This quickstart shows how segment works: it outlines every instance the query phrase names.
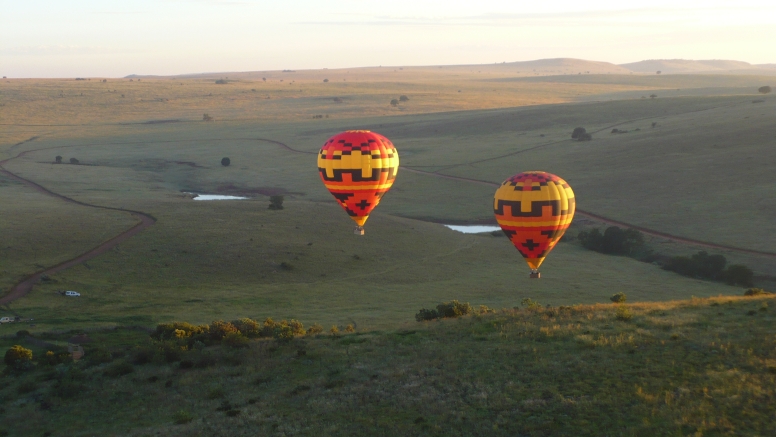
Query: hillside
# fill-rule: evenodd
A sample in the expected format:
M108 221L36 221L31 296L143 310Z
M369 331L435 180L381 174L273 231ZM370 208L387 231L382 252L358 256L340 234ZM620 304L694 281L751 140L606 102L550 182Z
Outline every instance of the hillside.
M0 435L248 436L263 435L334 436L391 435L416 436L589 436L716 435L759 436L776 434L776 364L774 296L699 299L647 304L544 307L528 300L513 308L455 319L407 324L397 330L299 336L290 340L232 338L220 342L212 324L210 334L155 342L144 331L124 328L88 332L85 359L78 363L44 364L47 349L55 351L78 331L0 339L0 352L17 343L32 348L36 365L29 371L12 371L7 367L0 377Z

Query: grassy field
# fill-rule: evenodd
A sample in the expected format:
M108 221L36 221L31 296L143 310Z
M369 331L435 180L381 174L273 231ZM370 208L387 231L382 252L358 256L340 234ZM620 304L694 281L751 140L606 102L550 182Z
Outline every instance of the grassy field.
M7 435L245 436L257 434L315 436L373 435L636 436L673 435L714 436L761 436L774 434L775 374L773 297L732 297L621 305L607 304L531 309L525 307L437 322L409 323L390 331L359 331L353 334L299 337L287 343L255 339L239 350L217 345L174 351L170 342L164 354L142 330L89 331L86 360L76 364L44 365L23 373L6 372L0 378L0 431ZM2 350L20 342L32 348L35 358L65 342L72 332L0 340ZM112 352L99 363L94 361L98 350Z
M582 208L598 214L690 238L761 250L772 249L774 198L767 167L773 148L768 116L776 100L740 95L742 89L766 79L755 77L701 77L596 75L527 77L494 66L479 73L450 69L407 71L403 80L390 81L391 72L367 68L350 80L347 72L299 72L292 87L283 74L236 77L223 86L206 77L71 81L15 80L2 83L0 115L10 127L0 151L4 158L38 149L4 165L8 170L83 202L147 212L159 219L155 226L87 264L61 273L10 308L37 321L35 329L153 323L177 318L203 322L215 318L282 316L330 324L354 321L363 327L384 327L408 318L419 307L441 300L465 299L501 308L528 296L553 304L602 302L618 290L644 301L738 293L736 288L681 277L629 259L594 254L571 244L559 246L545 264L545 280L529 281L516 251L502 237L461 235L418 219L449 223L492 221L490 186L408 171L417 170L497 182L519 171L539 168L562 175L574 188ZM348 128L370 128L386 135L398 145L404 170L367 227L366 239L352 237L349 220L333 203L314 170L314 154L295 153L265 139L280 141L299 151L314 153L329 135ZM46 208L19 201L22 187L2 185L3 207L16 223L32 223L12 238L39 238L34 250L7 252L15 261L3 264L2 287L37 268L41 252L53 260L69 257L132 220L119 212L84 210L77 214L60 201L49 199ZM533 103L530 93L538 93L536 102L568 102L599 93L637 92L694 85L699 89L728 89L731 95L566 103L482 110ZM190 201L180 191L247 194L251 201L216 203ZM569 132L579 124L595 132L592 143L571 142ZM278 212L266 210L268 194L285 194L287 209ZM67 225L94 238L66 238L58 217L73 217ZM85 291L83 300L64 300L52 292L59 287ZM772 261L748 257L758 274L774 274ZM50 165L55 155L78 158L82 165ZM405 93L411 97L405 106L391 107L385 99ZM409 93L434 86L442 87L436 96ZM353 91L353 100L332 101L347 89ZM626 134L608 134L614 126L631 131ZM214 122L200 121L204 111L216 117ZM233 160L229 168L218 164L225 155ZM674 253L698 249L673 246ZM312 115L325 112L330 118L312 119ZM294 270L279 268L286 261Z

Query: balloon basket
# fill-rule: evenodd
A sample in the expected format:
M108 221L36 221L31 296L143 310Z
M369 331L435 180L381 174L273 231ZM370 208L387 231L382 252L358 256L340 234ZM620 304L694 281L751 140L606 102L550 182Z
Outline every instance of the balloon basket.
M531 272L529 276L529 277L533 279L537 279L541 278L541 273L537 271L538 272Z
M356 226L356 228L354 230L354 234L363 236L365 232L364 233L364 228L361 226Z

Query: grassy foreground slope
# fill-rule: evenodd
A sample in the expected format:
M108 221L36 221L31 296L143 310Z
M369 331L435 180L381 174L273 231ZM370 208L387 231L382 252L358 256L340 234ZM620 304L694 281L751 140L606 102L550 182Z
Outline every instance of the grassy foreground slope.
M493 314L405 326L404 330L297 338L286 344L270 340L252 340L247 348L233 349L218 345L176 354L152 353L148 364L139 364L138 348L154 350L146 333L123 329L89 332L93 342L86 345L87 361L0 376L0 430L12 435L242 436L267 435L334 436L354 435L625 436L683 435L704 436L763 436L776 434L776 361L772 296L746 298L730 297L667 302L506 310ZM38 339L0 339L2 351L19 342L61 342L73 333L41 335ZM112 352L102 365L88 359L98 348ZM48 347L32 346L37 357Z

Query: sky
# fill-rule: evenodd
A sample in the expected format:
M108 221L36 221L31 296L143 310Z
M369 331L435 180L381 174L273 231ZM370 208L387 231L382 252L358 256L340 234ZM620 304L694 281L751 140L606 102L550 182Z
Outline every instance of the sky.
M521 1L335 0L0 0L0 77L120 77L132 74L175 75L189 73L388 66L481 64L564 57L621 63L652 59L730 59L758 63L776 63L776 1L654 0Z

